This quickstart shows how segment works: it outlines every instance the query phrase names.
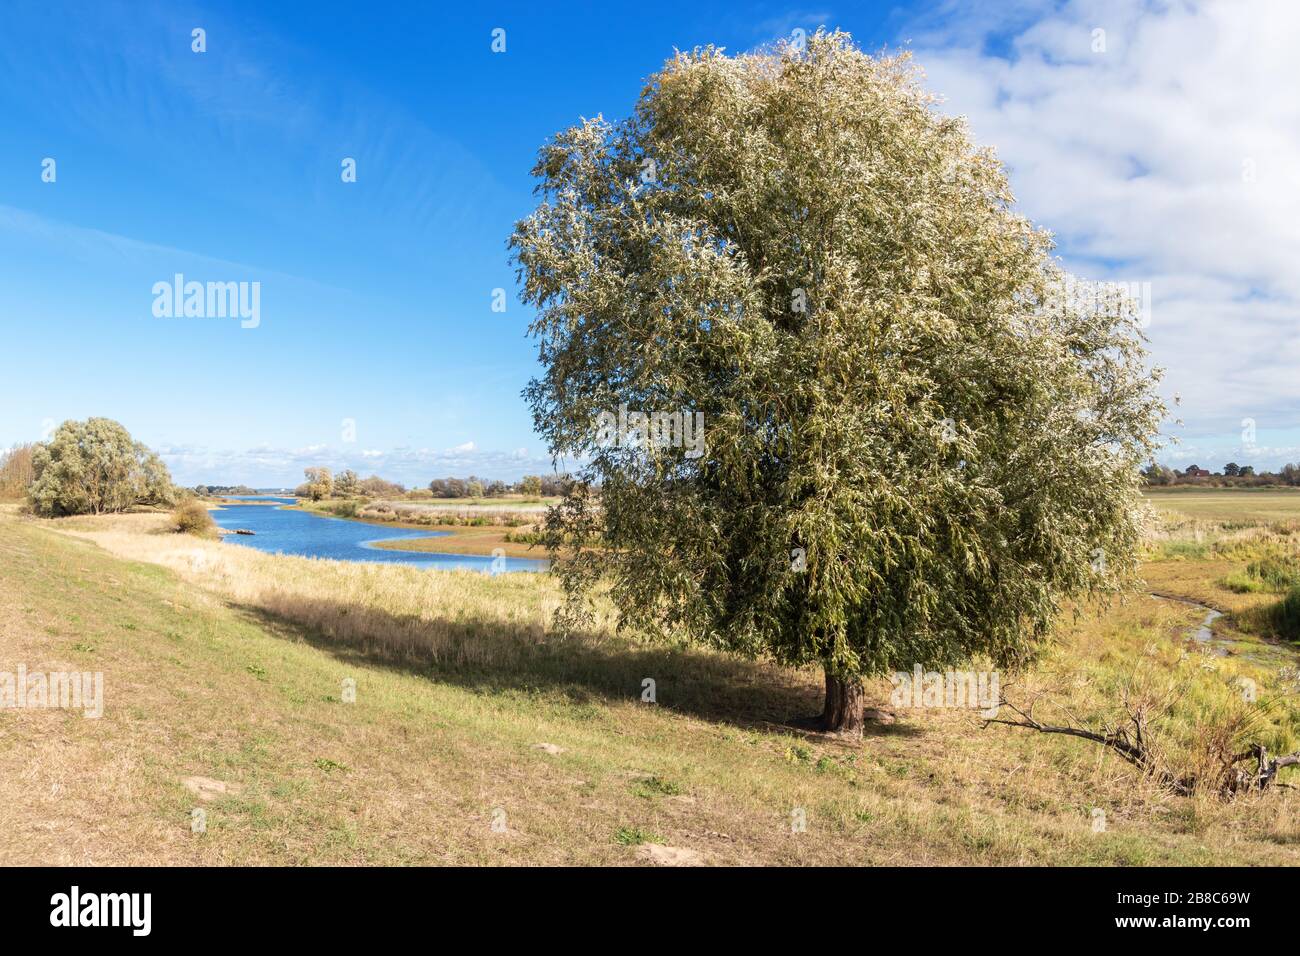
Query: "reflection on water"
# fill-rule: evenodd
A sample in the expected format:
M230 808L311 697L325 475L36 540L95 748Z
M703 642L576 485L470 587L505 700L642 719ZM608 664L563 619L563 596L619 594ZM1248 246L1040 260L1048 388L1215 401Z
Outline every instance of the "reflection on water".
M225 505L212 513L218 525L226 529L244 529L254 531L253 535L225 535L222 540L228 544L251 547L266 552L341 560L407 564L422 568L445 570L467 569L487 572L544 571L548 564L547 560L469 555L394 551L375 548L373 542L409 538L440 536L448 533L385 528L360 522L281 508L281 504L294 504L297 499L266 496L227 496L232 500L271 502L276 504Z

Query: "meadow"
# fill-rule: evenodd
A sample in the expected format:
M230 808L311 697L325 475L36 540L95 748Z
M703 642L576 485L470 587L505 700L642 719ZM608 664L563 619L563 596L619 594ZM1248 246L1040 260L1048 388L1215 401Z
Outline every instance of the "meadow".
M483 575L277 556L171 532L161 513L39 520L0 505L0 669L103 671L106 708L98 720L61 710L0 710L0 823L3 863L514 864L1300 864L1300 804L1287 787L1225 799L1210 791L1177 797L1093 742L983 723L971 710L899 708L895 724L873 726L861 744L800 732L787 721L820 709L821 675L618 633L608 606L588 632L561 636L548 626L560 596L550 574ZM1300 496L1227 491L1150 496L1156 508L1144 554L1147 589L1108 607L1072 607L1036 665L1001 681L1008 700L1093 726L1124 719L1124 701L1159 701L1152 724L1168 767L1193 770L1211 757L1209 749L1243 733L1277 753L1300 747L1294 634L1278 608L1288 596L1284 570L1300 549ZM1195 639L1207 607L1222 611L1209 642ZM870 701L888 707L891 684L869 682ZM206 833L191 830L195 807L206 813ZM1243 700L1246 679L1258 689L1258 701ZM654 681L655 702L643 701L645 680Z

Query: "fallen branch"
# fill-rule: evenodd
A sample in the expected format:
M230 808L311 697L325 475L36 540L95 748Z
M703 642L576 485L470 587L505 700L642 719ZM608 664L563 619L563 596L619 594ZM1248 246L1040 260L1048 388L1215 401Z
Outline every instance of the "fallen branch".
M1190 796L1205 780L1194 775L1178 776L1166 769L1149 743L1150 736L1147 732L1147 708L1127 706L1131 734L1127 725L1094 730L1080 726L1044 724L1033 717L1033 703L1026 712L1003 698L998 703L1018 715L1019 719L986 718L983 725L1000 724L1034 730L1041 733L1069 735L1092 741L1110 749L1176 795ZM1224 758L1217 774L1213 774L1213 785L1222 796L1229 797L1244 791L1262 792L1275 782L1279 772L1287 767L1300 765L1300 751L1270 758L1264 745L1252 744L1244 751ZM1237 764L1253 759L1257 762L1253 772L1238 768ZM1296 789L1287 784L1276 783L1279 788Z
M1081 727L1052 725L1041 723L1032 716L1032 704L1028 711L1024 711L1002 698L998 706L1007 708L1020 716L1019 721L999 718L986 718L983 725L998 724L1031 729L1041 733L1069 735L1092 741L1110 749L1178 796L1188 796L1195 790L1195 778L1177 776L1160 766L1157 756L1148 746L1144 732L1146 723L1145 712L1140 708L1128 714L1134 731L1131 736L1126 726L1096 731Z
M1254 744L1245 752L1233 758L1233 764L1253 758L1257 761L1256 772L1252 775L1238 769L1231 775L1226 787L1229 792L1234 793L1240 790L1263 790L1273 783L1280 770L1286 767L1300 765L1300 752L1280 756L1269 759L1267 749L1262 745ZM1278 783L1282 787L1291 787Z

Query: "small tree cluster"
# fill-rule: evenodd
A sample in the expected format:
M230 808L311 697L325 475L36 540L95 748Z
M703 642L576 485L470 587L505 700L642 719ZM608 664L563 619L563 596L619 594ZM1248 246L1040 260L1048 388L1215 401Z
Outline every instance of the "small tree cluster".
M17 445L0 455L0 498L22 498L26 495L35 477L33 461L35 446L29 443Z
M508 493L508 487L503 481L481 479L472 475L465 479L453 477L434 479L429 483L429 490L435 498L501 497Z
M301 497L307 497L314 501L318 501L331 496L335 487L330 469L323 467L309 467L304 470L305 482L295 492Z

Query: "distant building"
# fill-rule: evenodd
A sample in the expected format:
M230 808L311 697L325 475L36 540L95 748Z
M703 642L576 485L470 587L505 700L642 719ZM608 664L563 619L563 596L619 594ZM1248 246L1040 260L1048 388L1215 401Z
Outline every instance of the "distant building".
M1195 465L1191 465L1185 470L1184 475L1186 477L1210 477L1212 473Z

